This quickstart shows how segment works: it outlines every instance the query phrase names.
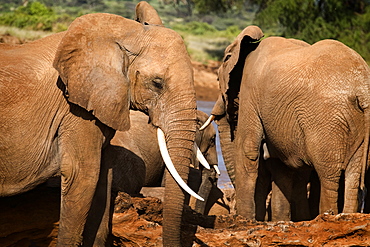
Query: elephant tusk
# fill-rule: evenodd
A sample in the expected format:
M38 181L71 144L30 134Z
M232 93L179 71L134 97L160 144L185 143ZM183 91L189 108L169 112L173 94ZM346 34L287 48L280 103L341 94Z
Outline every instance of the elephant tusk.
M195 193L183 180L176 170L174 165L173 164L168 152L165 139L165 136L163 132L160 128L157 128L157 132L158 142L161 154L167 168L172 176L182 189L183 189L188 193L194 197L201 201L204 201L204 199Z
M196 156L198 160L205 168L210 169L211 169L209 164L208 162L203 155L196 143L194 141L194 145L196 152Z
M215 115L211 115L202 126L201 126L199 130L201 130L199 131L203 130L210 125L211 122L215 119Z
M267 147L266 143L263 143L263 156L264 160L266 160L270 158L270 154Z
M221 174L219 169L218 166L219 165L213 165L214 168L217 174L220 175Z

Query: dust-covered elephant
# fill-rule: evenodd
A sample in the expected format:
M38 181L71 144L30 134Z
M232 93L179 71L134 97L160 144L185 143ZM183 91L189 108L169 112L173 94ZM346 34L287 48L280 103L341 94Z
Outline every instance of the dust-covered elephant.
M113 190L126 192L132 195L138 194L143 186L150 187L155 187L162 186L162 183L165 165L161 155L155 127L148 123L148 116L138 111L130 111L131 129L125 132L117 131L109 146L104 151L104 160L109 166L113 168ZM207 120L208 115L201 111L197 111L197 122L196 143L200 150L203 154L211 168L207 169L200 165L194 157L190 176L189 174L189 181L192 185L193 190L197 191L198 195L205 199L205 201L197 200L195 204L195 210L200 213L204 213L206 201L210 192L216 181L216 171L214 167L218 165L216 146L215 139L217 135L213 126L202 131L197 130Z
M81 16L73 21L66 32L51 35L36 41L21 45L0 45L0 196L9 196L27 191L42 183L55 174L61 173L61 207L58 246L98 245L103 246L109 230L109 208L112 172L101 160L102 149L108 144L116 130L128 130L130 126L129 109L141 110L149 115L150 124L159 130L167 142L168 152L179 175L186 181L192 156L196 130L196 101L193 83L193 69L182 38L175 32L161 26L152 26L115 15L98 13ZM174 179L169 175L166 183L163 230L163 246L180 246L180 225L185 194Z
M230 148L229 158L233 160L235 167L235 181L238 213L251 219L255 218L255 189L258 171L258 164L261 154L260 150L262 141L266 142L266 146L272 158L277 158L286 165L299 171L314 168L319 176L321 188L320 203L320 213L330 210L338 212L338 194L339 180L343 171L345 178L345 196L343 212L357 212L357 197L359 188L363 189L369 141L370 70L367 64L356 52L336 40L324 40L311 45L302 41L277 37L269 37L258 42L264 35L257 26L249 26L240 33L233 43L226 48L223 62L219 69L220 96L212 111L213 117L218 119L222 149Z

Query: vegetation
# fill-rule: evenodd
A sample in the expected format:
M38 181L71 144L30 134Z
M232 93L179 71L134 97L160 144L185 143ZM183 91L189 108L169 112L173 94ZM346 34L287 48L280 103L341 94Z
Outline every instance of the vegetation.
M370 0L219 0L148 0L157 10L166 26L175 30L182 35L188 47L188 51L194 59L203 62L211 60L221 60L224 48L230 43L243 28L251 24L258 24L264 31L266 36L275 35L297 38L312 43L322 39L330 38L339 40L356 50L368 61L370 60ZM133 18L135 7L139 0L28 0L0 0L0 25L5 26L17 27L22 29L52 32L57 32L65 30L73 19L81 15L96 12L106 12L120 15L129 18Z
M258 0L253 2L260 7L256 16L256 22L263 28L273 28L273 34L300 39L304 40L309 43L313 43L323 39L336 39L346 44L358 52L370 63L370 0L306 0Z

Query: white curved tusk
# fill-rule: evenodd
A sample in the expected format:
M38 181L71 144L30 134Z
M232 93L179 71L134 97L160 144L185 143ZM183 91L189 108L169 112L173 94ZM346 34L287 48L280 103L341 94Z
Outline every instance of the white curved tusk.
M196 156L198 160L205 168L210 169L211 169L209 164L208 162L203 155L196 143L194 141L194 145L196 152Z
M181 177L178 173L173 164L168 152L165 139L165 136L163 132L160 128L157 128L157 134L158 142L161 154L167 168L172 176L182 189L183 189L188 193L199 200L204 201L204 199L197 194L183 181Z
M214 168L217 174L220 175L221 174L219 169L218 166L219 165L213 165Z
M215 115L211 115L206 121L199 129L200 131L203 130L210 125L213 120L215 119Z

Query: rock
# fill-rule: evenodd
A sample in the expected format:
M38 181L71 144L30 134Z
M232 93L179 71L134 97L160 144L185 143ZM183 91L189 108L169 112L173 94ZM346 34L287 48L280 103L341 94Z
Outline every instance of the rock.
M164 191L165 187L143 187L140 192L144 197L154 197L159 198L163 203L164 195Z

